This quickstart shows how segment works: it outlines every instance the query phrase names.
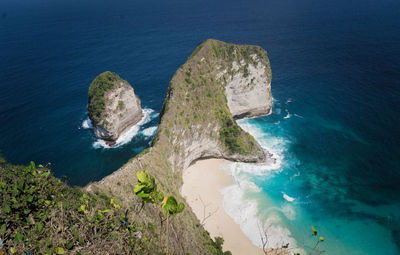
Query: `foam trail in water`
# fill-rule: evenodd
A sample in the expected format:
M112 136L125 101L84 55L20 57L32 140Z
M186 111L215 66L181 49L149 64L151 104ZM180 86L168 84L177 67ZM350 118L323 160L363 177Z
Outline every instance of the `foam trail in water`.
M115 145L111 146L107 145L105 141L101 139L97 139L93 144L94 149L95 148L102 148L106 149L113 148L117 148L131 141L134 136L139 132L141 126L149 122L154 118L158 116L158 113L154 113L154 110L148 108L144 108L143 111L143 116L141 120L136 124L129 128L128 130L121 134L117 140Z
M147 128L141 131L144 136L153 136L156 132L158 127L157 126L154 126Z
M291 115L288 110L284 110L288 113L287 114L284 118L285 119L287 119L291 117Z

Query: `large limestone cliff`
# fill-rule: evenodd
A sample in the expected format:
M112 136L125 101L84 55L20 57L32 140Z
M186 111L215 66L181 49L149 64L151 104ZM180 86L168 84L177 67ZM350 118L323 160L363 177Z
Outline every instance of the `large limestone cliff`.
M225 90L229 108L234 118L237 119L247 117L251 117L268 114L270 112L272 105L272 99L270 81L271 83L271 72L269 66L269 62L267 58L261 58L256 54L254 53L250 55L252 61L241 60L240 62L233 61L231 69L235 73L227 79L226 90ZM237 72L242 68L244 72Z
M143 116L139 98L135 95L134 90L130 84L114 73L108 71L101 74L94 79L89 88L88 105L89 119L90 117L98 137L104 140L110 145L114 144L122 132L138 122Z
M258 46L236 45L210 39L199 46L189 58L187 62L179 68L171 80L160 116L159 128L150 148L131 160L117 171L97 183L90 184L87 189L92 191L110 193L128 207L141 206L141 201L134 195L132 187L137 183L136 172L142 170L146 170L156 177L161 189L165 192L175 195L179 200L184 201L179 192L182 182L181 174L183 170L196 160L207 157L224 158L235 161L252 162L262 162L265 158L265 153L252 136L241 129L236 123L234 119L246 116L254 116L268 114L271 107L271 94L270 90L271 72L268 58L265 51ZM179 237L169 237L170 247L176 247L172 254L211 254L204 241L204 230L190 208L186 206L183 214L175 218L172 224L175 232L180 233ZM133 220L145 223L158 220L158 212L154 207L146 206L141 217L132 214Z
M270 91L271 72L269 61L264 50L257 46L236 45L210 39L198 47L189 59L176 73L170 83L163 109L162 118L156 138L156 143L167 144L173 147L174 151L170 153L168 159L175 170L182 170L189 166L195 160L206 157L225 158L230 160L248 162L259 162L264 160L264 153L253 137L244 132L234 121L232 117L256 116L268 114L272 103L272 97Z

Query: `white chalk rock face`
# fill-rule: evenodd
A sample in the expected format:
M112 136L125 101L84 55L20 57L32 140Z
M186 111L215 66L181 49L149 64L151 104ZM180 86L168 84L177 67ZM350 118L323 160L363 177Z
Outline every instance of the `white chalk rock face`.
M135 95L134 90L130 84L114 73L108 71L99 75L92 83L89 89L89 101L88 105L89 117L93 124L97 136L106 141L109 145L113 145L120 135L123 132L140 121L143 116L142 109L140 103L140 99Z
M271 76L268 58L262 59L258 59L257 55L254 54L250 57L255 61L248 63L241 61L240 63L234 62L232 64L233 75L227 80L227 84L225 90L229 108L232 114L235 119L265 115L270 113L272 105L271 84Z

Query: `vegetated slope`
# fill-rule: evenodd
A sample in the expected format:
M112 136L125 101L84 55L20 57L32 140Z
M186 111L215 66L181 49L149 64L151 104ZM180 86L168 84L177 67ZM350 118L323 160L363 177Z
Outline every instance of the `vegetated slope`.
M53 177L49 169L40 165L37 168L33 162L28 166L17 166L8 164L0 157L0 250L6 254L156 254L165 254L166 240L165 233L156 232L158 229L155 224L159 224L159 218L154 221L136 221L142 216L146 216L147 211L140 211L141 206L136 207L128 204L129 208L113 198L103 193L88 192L78 187L73 188L68 186L59 179ZM222 244L221 239L213 241L206 232L203 232L200 241L204 244L205 254L230 254L222 252ZM174 232L174 238L180 238L181 233ZM165 232L165 222L163 232Z
M87 193L80 188L71 188L58 179L52 176L49 169L42 166L36 167L33 162L28 166L15 166L7 164L3 161L0 165L0 237L3 241L3 250L8 254L117 254L153 254L152 250L157 250L158 246L154 242L154 235L151 231L143 232L143 238L148 238L148 242L140 242L135 235L137 231L147 227L128 220L126 211L113 199L104 194Z
M155 176L158 183L165 192L174 195L179 201L184 201L179 191L182 184L181 172L194 161L201 158L209 157L224 158L237 161L254 162L261 162L264 158L264 152L251 135L242 130L235 122L230 111L225 94L225 86L238 72L247 77L252 75L250 65L263 64L266 77L270 83L271 75L269 61L264 50L257 46L240 45L230 44L210 39L199 46L184 65L179 68L170 82L161 114L160 124L152 146L133 159L120 169L97 183L90 184L87 189L95 193L105 193L112 197L117 198L120 203L128 208L134 208L141 207L141 201L133 192L133 187L137 184L135 172L145 170ZM171 221L172 234L167 237L171 254L213 254L208 237L196 216L186 204L186 209ZM159 213L153 205L146 205L139 215L131 214L132 220L145 226L148 222L155 224L159 221ZM159 224L156 224L156 234L160 231ZM236 68L235 63L240 63L240 68ZM265 109L264 114L268 113L270 109ZM246 86L253 86L250 82Z

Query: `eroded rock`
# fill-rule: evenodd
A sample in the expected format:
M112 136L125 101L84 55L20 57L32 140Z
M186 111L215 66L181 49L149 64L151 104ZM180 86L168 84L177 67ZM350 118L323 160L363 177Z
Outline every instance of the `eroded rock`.
M122 79L116 74L112 72L106 71L95 78L91 84L89 89L88 106L89 117L91 120L97 136L105 141L110 145L114 144L122 132L139 122L143 116L142 110L140 104L140 99L135 95L134 90L128 82Z

